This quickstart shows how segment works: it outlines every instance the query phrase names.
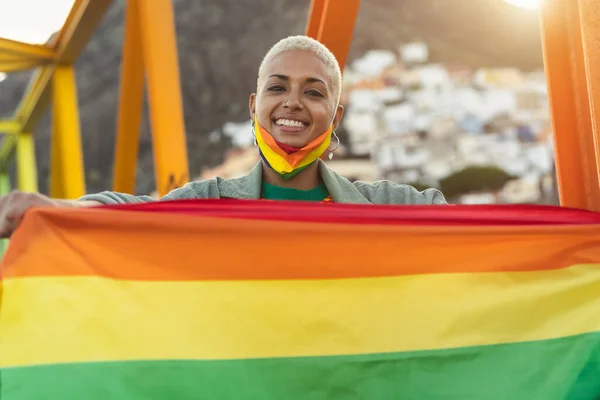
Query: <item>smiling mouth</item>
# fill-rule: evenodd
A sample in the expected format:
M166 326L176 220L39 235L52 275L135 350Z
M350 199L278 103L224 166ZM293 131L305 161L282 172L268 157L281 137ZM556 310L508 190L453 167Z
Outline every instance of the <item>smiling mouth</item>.
M275 124L283 130L289 132L297 132L302 130L308 126L308 124L304 122L291 119L279 118L275 120L274 119Z

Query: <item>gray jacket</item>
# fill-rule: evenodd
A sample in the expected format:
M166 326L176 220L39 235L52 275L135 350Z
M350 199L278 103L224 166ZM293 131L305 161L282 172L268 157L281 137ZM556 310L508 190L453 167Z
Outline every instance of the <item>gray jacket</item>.
M389 181L379 181L371 183L357 181L353 183L328 168L324 162L318 159L320 175L334 202L339 203L372 204L424 205L429 204L447 204L442 193L435 189L428 189L422 192L417 191L413 186L396 184ZM261 193L262 171L262 165L260 161L248 174L242 177L233 179L212 178L208 180L192 182L172 191L160 200L201 199L217 199L222 198L245 199L259 199ZM114 192L107 191L96 194L85 195L79 200L93 200L105 204L119 204L149 202L157 200L149 196L137 196Z

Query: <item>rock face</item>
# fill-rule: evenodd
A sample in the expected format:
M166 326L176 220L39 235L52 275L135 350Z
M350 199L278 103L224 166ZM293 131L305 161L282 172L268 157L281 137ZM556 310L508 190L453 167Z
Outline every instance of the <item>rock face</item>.
M221 162L225 151L230 147L230 140L222 134L218 140L209 133L219 129L226 121L242 121L248 118L248 96L255 87L257 69L262 57L271 45L284 36L303 33L310 4L310 0L174 0L190 170L194 176L205 166L213 166ZM399 44L415 40L425 41L430 46L430 58L435 62L457 62L473 67L515 66L527 70L543 66L537 17L532 13L517 9L499 0L363 0L351 50L350 60L371 49L396 49ZM111 188L112 168L122 42L124 0L116 0L76 65L88 192ZM154 188L153 167L148 119L143 123L137 183L137 193L148 193ZM0 116L7 116L12 113L27 84L30 73L10 74L8 79L0 84ZM45 117L37 129L36 141L41 192L47 190L49 151L49 117Z

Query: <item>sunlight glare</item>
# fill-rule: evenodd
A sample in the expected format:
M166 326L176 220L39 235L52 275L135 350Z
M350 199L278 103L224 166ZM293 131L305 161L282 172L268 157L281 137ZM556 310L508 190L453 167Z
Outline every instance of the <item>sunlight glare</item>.
M535 10L539 9L541 4L542 0L503 0L508 3L519 7L528 9Z
M45 44L52 34L61 28L69 12L73 5L74 0L0 0L0 37L35 44Z

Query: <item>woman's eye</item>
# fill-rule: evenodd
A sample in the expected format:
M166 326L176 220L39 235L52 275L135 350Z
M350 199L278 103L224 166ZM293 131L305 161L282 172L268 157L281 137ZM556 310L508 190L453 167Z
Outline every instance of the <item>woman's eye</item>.
M284 90L282 86L276 85L277 86L272 86L268 88L268 91L280 91Z
M306 92L308 95L318 97L323 97L322 93L316 90L310 90Z

